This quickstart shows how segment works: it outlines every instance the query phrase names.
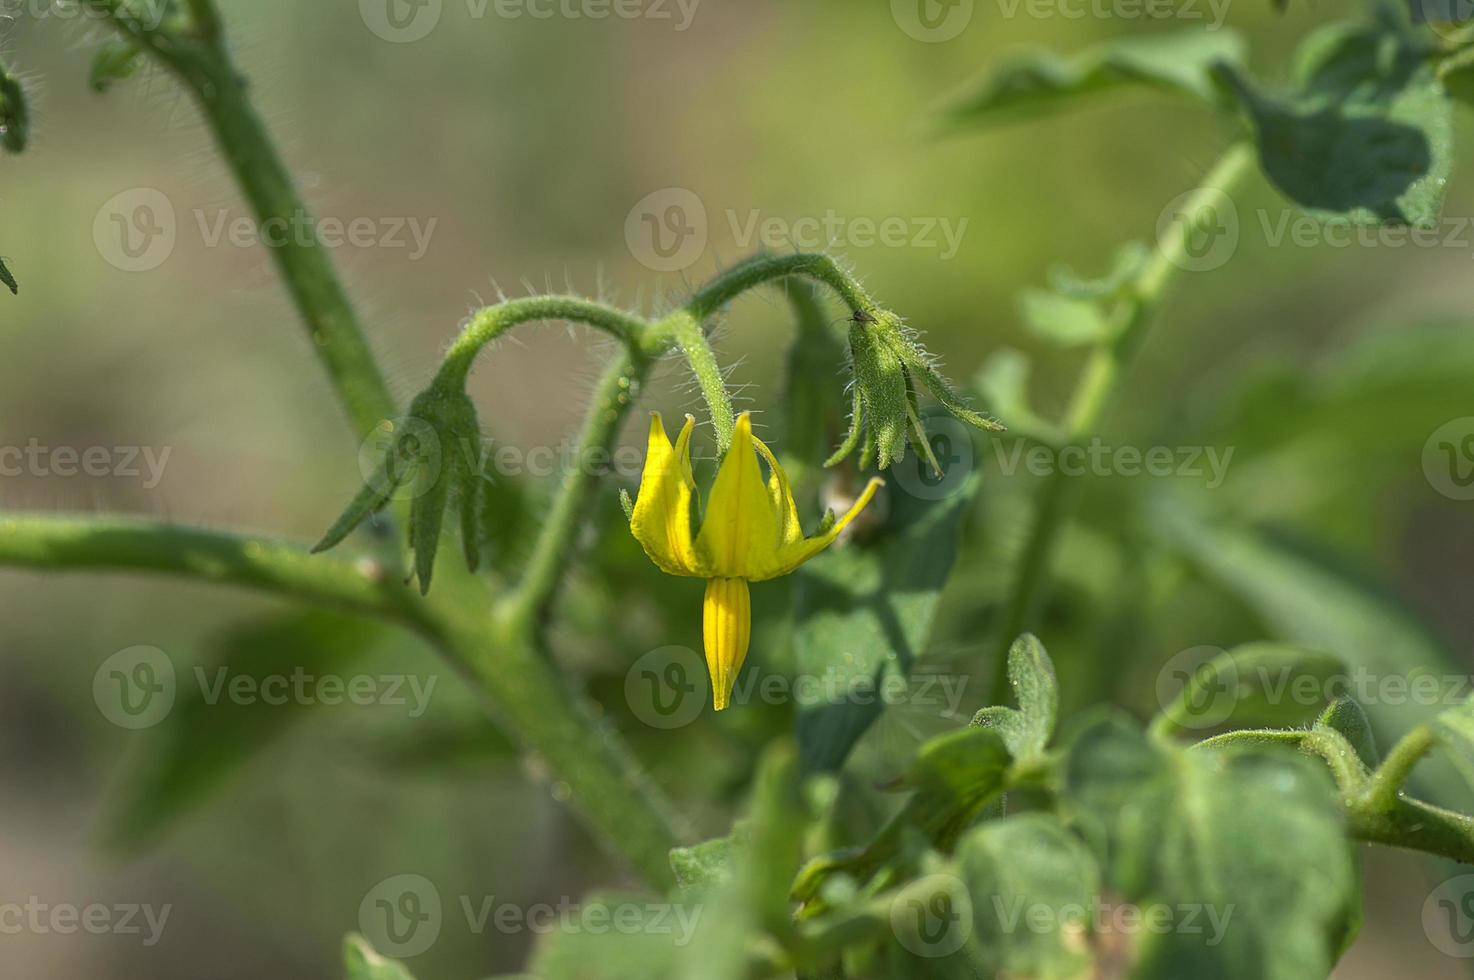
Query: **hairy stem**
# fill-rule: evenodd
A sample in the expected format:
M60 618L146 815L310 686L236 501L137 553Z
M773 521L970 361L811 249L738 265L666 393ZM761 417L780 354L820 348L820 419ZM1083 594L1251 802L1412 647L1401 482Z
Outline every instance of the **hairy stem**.
M1084 444L1096 431L1172 282L1186 266L1184 259L1190 235L1213 213L1224 195L1252 170L1253 150L1247 143L1237 143L1226 151L1186 203L1180 215L1163 236L1136 281L1132 296L1111 338L1091 354L1065 412L1062 446ZM1034 621L1048 588L1055 541L1073 509L1072 480L1057 466L1047 478L1031 522L1013 586L999 620L999 630L994 639L992 698L998 701L1007 691L1006 663L1008 647L1021 632L1038 626Z
M359 437L365 437L379 422L396 414L395 404L330 259L317 237L316 222L305 206L249 98L244 84L220 39L221 23L210 0L192 0L189 11L202 41L142 22L121 0L107 0L115 25L126 35L140 42L185 83L201 108L203 115L245 196L259 228L290 229L290 233L262 236L307 327L310 339Z
M1436 734L1429 725L1420 725L1412 730L1394 745L1369 779L1361 795L1364 806L1374 811L1392 810L1400 799L1400 793L1418 762L1431 751L1436 742Z
M10 516L0 519L0 565L50 571L140 571L180 575L215 583L243 586L356 612L388 617L417 627L424 624L424 607L413 594L374 561L348 562L309 554L304 547L268 537L255 537L206 528L127 518L67 518L44 516Z
M494 306L484 308L473 316L449 349L437 377L437 383L463 387L476 357L484 347L515 326L534 321L566 321L584 324L610 333L632 350L643 350L648 328L646 321L611 306L573 296L549 295L509 300Z
M650 360L623 351L605 371L594 394L579 438L575 462L564 474L554 502L541 527L529 561L514 593L507 600L513 615L538 621L543 620L574 549L576 534L601 467L607 466L618 433L649 371ZM602 455L602 461L596 461L595 455Z

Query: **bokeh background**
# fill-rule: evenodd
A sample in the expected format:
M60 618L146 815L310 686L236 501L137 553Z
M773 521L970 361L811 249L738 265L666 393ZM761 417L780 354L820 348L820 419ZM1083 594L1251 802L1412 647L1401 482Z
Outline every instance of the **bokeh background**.
M1002 347L1031 353L1035 403L1053 411L1072 385L1079 355L1050 348L1022 330L1015 297L1060 262L1097 274L1124 240L1151 239L1166 205L1196 182L1232 136L1221 120L1169 97L1135 95L1028 125L936 138L926 125L938 103L1020 45L1068 51L1126 32L1211 28L1212 9L1160 22L1120 15L1038 16L1001 0L979 0L964 28L940 44L919 40L884 0L703 0L666 18L542 18L448 0L423 38L382 37L369 4L222 1L236 52L265 118L317 215L419 223L426 244L345 246L333 252L398 396L407 400L431 375L462 317L495 294L570 288L651 309L753 250L742 234L752 217L934 220L963 230L958 245L833 243L882 303L905 314L962 384ZM409 872L434 880L445 901L554 902L627 877L594 849L549 786L484 728L461 682L414 639L385 633L353 670L435 677L436 693L422 718L387 705L303 711L214 791L140 841L119 831L158 746L156 733L119 729L93 703L93 674L117 650L149 644L183 665L207 658L229 624L284 607L272 600L163 579L0 573L0 902L172 904L160 943L119 935L0 934L6 976L317 978L337 975L338 946L376 882ZM27 0L0 22L0 53L28 79L36 130L26 154L0 160L0 248L23 288L0 299L0 445L146 448L165 462L160 476L23 474L0 478L0 507L8 511L136 513L316 538L359 484L357 449L263 248L211 241L213 222L248 215L194 110L169 79L150 71L99 96L87 86L88 63L107 32L91 19ZM1181 278L1105 432L1119 445L1191 444L1211 431L1259 467L1219 489L1237 508L1307 529L1407 601L1462 664L1474 644L1471 505L1445 496L1423 475L1424 439L1470 409L1439 387L1390 433L1334 399L1349 360L1368 340L1470 324L1474 229L1446 247L1302 246L1267 235L1290 207L1257 176L1236 199L1240 230L1227 264ZM1156 564L1134 579L1152 599L1109 645L1099 641L1119 578L1087 543L1067 552L1044 634L1076 703L1113 698L1150 711L1155 671L1180 649L1265 636L1255 612ZM489 438L516 447L554 446L574 429L605 347L580 330L528 329L481 361L472 386ZM591 564L573 582L583 604L559 651L615 713L624 668L648 648L694 641L695 594L644 576L607 582ZM983 451L984 494L931 657L986 677L981 630L1033 482ZM1367 928L1336 976L1455 978L1462 966L1428 942L1420 915L1438 873L1412 855L1368 851ZM676 733L636 732L659 777L715 832L751 762L739 717ZM751 409L777 406L791 315L779 296L745 298L722 320L718 347ZM1231 0L1224 26L1248 35L1257 72L1276 81L1297 38L1347 5ZM453 980L516 970L534 935L470 930L457 909L416 971ZM641 201L673 188L701 202L707 232L681 270L660 271L635 237ZM140 193L161 195L173 212L173 244L132 272L105 243L112 213L131 214ZM1087 490L1086 521L1110 538L1119 503L1152 493L1145 481L1106 477ZM871 733L895 752L982 706L974 687L956 718L907 718ZM671 415L697 408L692 387L667 365L642 401ZM1474 184L1457 171L1445 210L1452 217L1474 214ZM1314 460L1297 468L1255 456L1255 438ZM637 446L645 422L637 411L625 441Z

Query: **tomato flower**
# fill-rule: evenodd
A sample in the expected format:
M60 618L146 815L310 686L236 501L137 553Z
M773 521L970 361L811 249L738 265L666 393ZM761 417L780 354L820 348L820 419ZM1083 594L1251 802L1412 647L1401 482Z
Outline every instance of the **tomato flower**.
M656 566L669 574L707 579L703 613L704 650L712 682L715 710L725 709L750 641L750 601L748 583L786 575L827 547L871 500L883 481L872 479L852 507L838 521L828 512L815 536L804 537L788 479L770 449L752 434L750 415L744 412L736 422L733 438L716 476L699 530L693 533L691 505L696 489L688 453L694 419L689 415L673 447L658 413L652 413L645 466L630 521L632 532ZM766 460L769 476L764 482L758 456Z

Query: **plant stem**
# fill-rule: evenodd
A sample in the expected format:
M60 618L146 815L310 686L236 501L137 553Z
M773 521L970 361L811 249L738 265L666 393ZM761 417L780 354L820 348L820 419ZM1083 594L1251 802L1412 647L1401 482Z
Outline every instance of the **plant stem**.
M484 347L515 326L534 321L564 321L581 323L608 332L632 349L642 349L648 330L647 322L611 306L577 297L564 295L547 295L510 300L482 309L471 318L447 352L437 377L437 383L463 388L476 357Z
M1436 734L1429 725L1421 725L1414 728L1395 744L1372 774L1361 795L1361 805L1375 811L1392 810L1400 798L1400 791L1409 778L1414 767L1436 744Z
M359 323L325 249L318 240L315 224L249 99L244 82L230 60L220 36L221 23L210 0L191 0L190 9L200 40L153 25L142 24L120 0L105 0L119 31L141 43L181 79L194 96L261 229L278 228L291 232L263 238L307 327L309 337L359 437L365 437L379 422L396 414L396 408Z
M592 457L598 450L608 459L621 427L649 371L651 361L623 350L605 371L593 396L577 446L577 457L564 475L551 509L544 519L527 565L515 591L506 601L512 615L541 622L545 618L559 582L573 552L578 526L599 473Z
M759 256L740 263L716 277L700 290L685 307L697 320L703 321L741 294L763 284L790 277L807 278L829 286L853 312L870 312L878 308L854 277L847 272L830 256L820 253L798 253L778 256Z
M1215 211L1220 201L1249 172L1254 159L1252 147L1242 142L1234 144L1222 155L1163 236L1139 275L1116 332L1090 355L1064 414L1062 447L1083 445L1094 435L1103 416L1118 391L1123 376L1160 307L1169 286L1187 265L1184 260L1190 233ZM1001 614L999 631L994 640L992 702L999 702L1007 692L1006 664L1008 647L1019 634L1038 625L1034 621L1047 590L1057 536L1072 512L1075 495L1071 480L1059 466L1054 468L1041 490L1012 589Z
M0 519L0 565L51 571L142 571L176 574L216 583L243 586L352 611L393 618L416 627L424 623L424 607L412 593L374 561L351 562L310 555L304 547L276 539L235 534L207 528L125 518L64 518L44 516L10 516Z

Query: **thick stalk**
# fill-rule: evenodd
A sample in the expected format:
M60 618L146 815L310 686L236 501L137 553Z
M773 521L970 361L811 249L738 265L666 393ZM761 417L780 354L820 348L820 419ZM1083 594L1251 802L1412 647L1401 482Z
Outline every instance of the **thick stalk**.
M1169 227L1139 275L1121 321L1111 338L1090 355L1064 415L1062 447L1084 445L1096 432L1104 414L1117 393L1126 369L1140 346L1170 286L1184 268L1189 238L1217 208L1223 197L1250 171L1254 153L1248 144L1237 143L1224 153ZM1057 465L1047 478L1029 529L1014 583L1001 614L994 642L992 701L1000 701L1007 691L1006 663L1008 647L1021 632L1037 627L1035 619L1047 591L1056 538L1073 510L1072 480Z

